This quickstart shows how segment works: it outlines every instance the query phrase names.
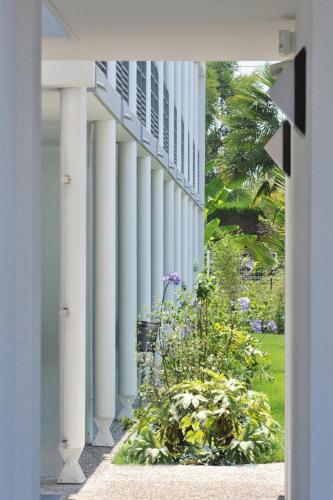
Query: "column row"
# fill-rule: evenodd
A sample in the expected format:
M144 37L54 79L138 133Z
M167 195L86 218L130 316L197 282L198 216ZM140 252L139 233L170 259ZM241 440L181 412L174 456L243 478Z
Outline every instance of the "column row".
M162 275L175 271L179 272L186 286L192 290L194 279L193 263L199 258L199 209L183 190L170 178L165 178L165 171L152 164L151 156L138 157L136 141L116 143L116 128L114 120L95 123L94 163L95 167L95 243L94 324L94 420L97 430L93 446L113 446L113 440L110 429L116 410L116 349L118 344L118 388L122 416L132 416L132 405L137 393L136 326L138 314L144 317L150 312L155 301L161 300L163 289ZM60 304L60 399L61 405L59 450L64 463L58 481L62 483L82 483L85 478L78 461L85 443L86 258L86 147L87 140L86 91L82 89L62 89L61 94L61 121L60 160L61 186L60 209L61 215ZM173 292L170 287L167 299L173 300ZM116 343L116 316L118 327Z

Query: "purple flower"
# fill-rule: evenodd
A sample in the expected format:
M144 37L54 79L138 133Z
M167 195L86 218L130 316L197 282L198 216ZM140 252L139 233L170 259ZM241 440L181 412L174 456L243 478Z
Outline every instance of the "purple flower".
M262 324L261 320L253 320L249 322L250 326L251 327L253 332L258 333L262 333Z
M176 272L171 272L162 278L163 283L166 285L167 285L171 284L176 286L180 284L181 284L181 276Z
M247 312L249 310L250 304L250 299L247 297L242 297L238 299L238 304L239 306L242 311Z
M266 322L265 321L264 326L263 324L265 330L273 333L277 332L277 326L274 320L271 320Z

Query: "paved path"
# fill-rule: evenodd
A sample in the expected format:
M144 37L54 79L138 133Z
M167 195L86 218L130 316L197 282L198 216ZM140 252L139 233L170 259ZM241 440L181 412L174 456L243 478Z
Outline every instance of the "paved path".
M284 490L284 464L273 464L249 466L218 467L206 466L117 466L106 458L100 464L84 484L71 493L69 488L62 498L70 500L223 500L277 500ZM53 489L52 493L56 493Z

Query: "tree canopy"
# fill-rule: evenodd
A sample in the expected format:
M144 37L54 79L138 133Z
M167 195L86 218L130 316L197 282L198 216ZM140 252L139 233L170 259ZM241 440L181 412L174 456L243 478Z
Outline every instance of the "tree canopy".
M267 64L261 67L250 75L239 75L237 63L231 62L208 62L207 68L206 143L206 214L209 221L207 228L207 240L221 234L217 214L223 212L223 207L234 206L243 209L259 207L262 221L266 229L265 234L257 236L243 235L240 241L253 253L267 255L267 249L280 257L281 262L284 258L284 176L264 149L266 143L276 131L280 125L282 118L277 108L268 95L267 89L275 82ZM234 226L232 230L240 236L241 231Z

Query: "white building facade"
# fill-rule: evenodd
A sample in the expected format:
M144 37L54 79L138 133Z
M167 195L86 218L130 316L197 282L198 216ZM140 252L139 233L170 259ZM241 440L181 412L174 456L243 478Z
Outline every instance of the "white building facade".
M333 484L331 472L333 404L329 389L333 376L332 294L333 267L332 196L333 172L332 150L333 80L332 47L333 4L331 0L291 0L280 2L257 0L241 3L233 0L192 0L170 0L166 5L148 0L128 0L94 3L89 0L44 0L42 11L40 0L0 0L0 140L1 162L0 204L0 392L2 404L0 416L0 499L4 500L39 499L40 474L55 470L82 480L76 461L84 442L85 424L72 421L73 405L68 404L68 394L75 390L75 405L81 414L84 406L89 423L95 416L100 430L98 440L110 440L108 426L113 410L114 399L105 399L103 408L99 395L95 392L96 406L84 404L93 397L93 370L86 369L87 386L83 381L84 359L92 367L92 357L113 352L114 340L100 332L97 348L92 352L92 341L86 341L86 353L84 357L84 340L90 336L82 328L98 324L92 302L115 288L110 277L116 264L119 281L128 282L126 271L120 276L119 250L114 256L113 238L115 210L104 235L108 243L88 238L96 218L109 213L108 200L100 199L100 206L92 210L94 164L82 153L86 147L88 158L93 157L94 132L90 122L120 120L121 126L110 124L99 127L98 158L114 157L113 141L106 139L116 134L117 142L129 145L118 148L118 164L134 163L135 152L149 150L128 131L119 98L110 97L108 77L97 81L93 64L87 73L84 69L87 60L269 60L279 60L279 30L295 31L296 52L306 47L306 134L292 133L291 177L287 180L286 402L286 499L291 500L325 500L333 498ZM49 78L49 96L48 116L43 116L43 173L41 167L40 60L67 61L66 71ZM181 213L181 224L175 216L175 265L188 269L182 246L187 213L192 197L183 195L185 187L176 185L174 210ZM182 105L183 88L192 70L184 67L174 80L177 108L186 114L186 100ZM100 302L99 316L107 315L110 323L120 324L120 290L115 295L116 309L109 310ZM99 252L100 258L111 255L105 275L110 276L95 292L102 275L100 269L93 270L94 252ZM150 160L140 160L140 167L155 186L162 183L154 173L155 158L162 160L155 149L151 157L153 166L148 168ZM131 218L126 236L118 223L118 247L139 236ZM55 468L53 452L59 448L59 430L62 456L72 455L74 467L62 472L61 455ZM98 186L108 183L110 193L116 191L112 175L105 171ZM103 372L104 361L94 380L116 379ZM146 244L144 251L146 269L151 247L153 261L153 247ZM133 178L124 167L120 185ZM61 407L62 423L46 417L57 413ZM51 363L44 363L41 376L41 332L43 328L42 357ZM40 425L40 401L44 402L41 416L50 426ZM132 386L122 387L123 395L130 398ZM127 297L134 318L132 289ZM160 215L152 211L155 232ZM184 142L191 127L184 121ZM135 260L131 253L130 272L134 274ZM181 135L177 134L177 156L181 147ZM141 192L147 206L154 201ZM72 273L70 279L64 280L65 268ZM184 146L184 170L189 152ZM134 181L128 184L131 194L135 193ZM60 324L62 354L58 350ZM66 251L76 243L76 254ZM152 292L146 287L143 292L150 298ZM41 457L40 432L44 449ZM154 269L162 268L154 259ZM178 116L177 129L183 129ZM62 121L59 116L61 94ZM147 131L151 115L147 113ZM41 292L41 261L43 280Z
M77 463L85 443L101 446L113 446L113 439L110 427L116 415L130 416L138 388L136 349L136 323L138 317L144 318L163 295L162 276L173 271L179 272L187 289L192 289L196 270L203 264L204 134L205 65L199 62L159 61L44 61L42 68L42 264L42 475L57 477L59 482L83 482L85 477Z

